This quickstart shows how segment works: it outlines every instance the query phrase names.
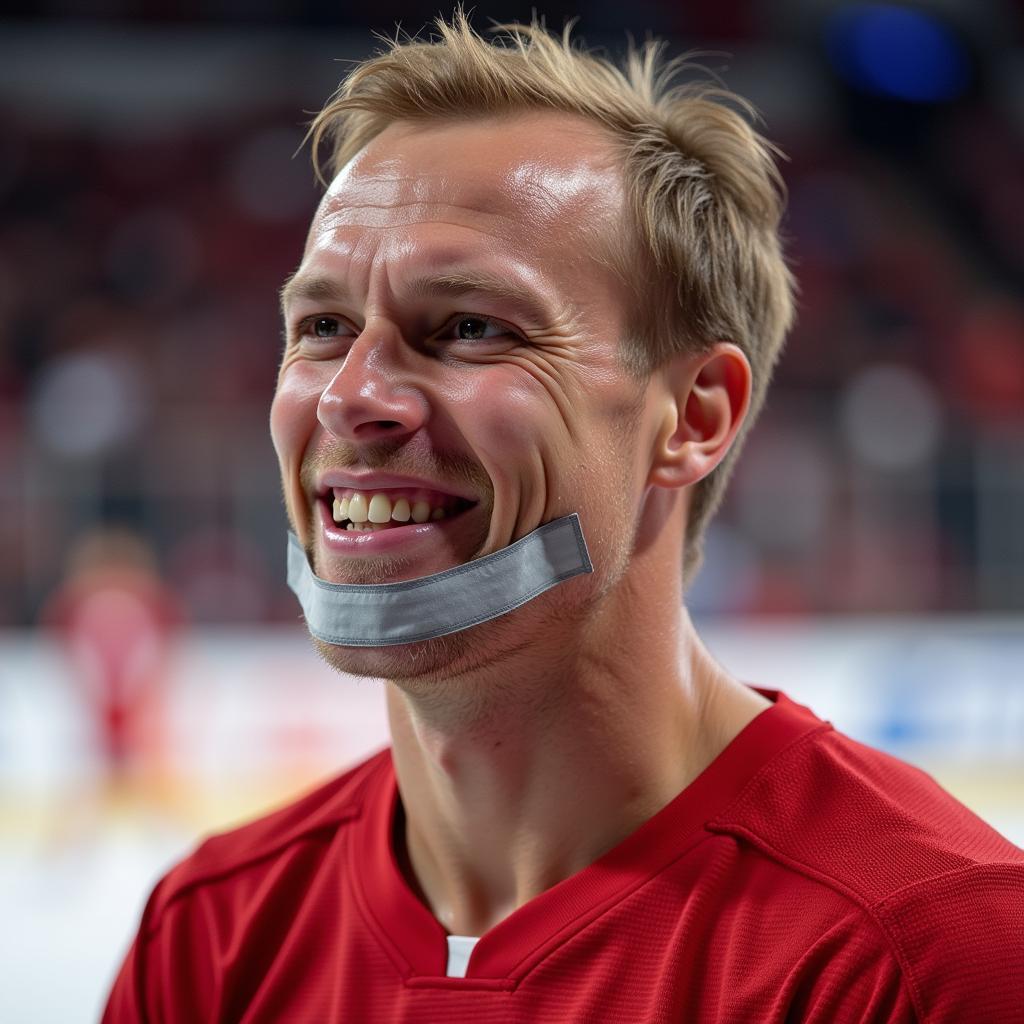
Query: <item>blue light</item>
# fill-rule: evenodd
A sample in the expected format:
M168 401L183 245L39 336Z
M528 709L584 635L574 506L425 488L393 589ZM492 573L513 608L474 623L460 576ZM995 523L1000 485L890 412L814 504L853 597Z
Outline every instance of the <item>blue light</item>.
M913 102L929 103L951 100L962 94L969 84L970 68L966 50L951 30L939 21L925 13L898 6L882 4L865 4L846 8L833 15L826 26L826 41L829 54L838 72L851 84L867 92Z

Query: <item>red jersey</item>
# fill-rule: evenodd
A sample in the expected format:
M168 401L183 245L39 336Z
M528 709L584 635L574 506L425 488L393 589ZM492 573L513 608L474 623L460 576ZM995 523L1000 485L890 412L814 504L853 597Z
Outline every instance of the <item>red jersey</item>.
M396 863L391 838L398 797L390 751L385 750L334 781L268 817L208 840L157 884L110 998L105 1024L136 1022L421 1022L427 1024L708 1022L746 1024L777 1022L969 1022L1024 1022L1024 854L917 769L844 736L781 693L760 691L775 703L752 721L700 776L659 812L590 866L537 896L484 934L471 952L465 977L446 977L446 931L408 886Z

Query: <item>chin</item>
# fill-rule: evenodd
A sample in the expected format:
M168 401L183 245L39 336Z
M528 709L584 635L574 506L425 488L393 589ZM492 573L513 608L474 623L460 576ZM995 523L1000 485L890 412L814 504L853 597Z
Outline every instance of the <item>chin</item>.
M522 622L517 626L515 612L456 633L417 642L379 647L344 646L331 644L312 637L317 653L333 669L348 675L389 681L410 694L437 694L466 676L485 670L488 666L530 646L534 642L533 629L522 629Z
M380 679L398 683L449 679L465 670L474 645L469 636L461 633L412 643L375 647L335 645L313 637L314 645L322 660L337 671L357 677Z

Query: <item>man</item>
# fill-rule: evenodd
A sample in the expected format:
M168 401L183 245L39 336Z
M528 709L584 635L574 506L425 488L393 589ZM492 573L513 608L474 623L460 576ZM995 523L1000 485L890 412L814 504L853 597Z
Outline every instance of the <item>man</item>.
M732 680L700 644L682 600L700 561L700 538L764 392L792 315L791 281L779 249L780 188L769 148L719 91L667 89L650 46L622 71L534 28L515 27L502 48L478 38L458 16L433 43L402 44L357 68L313 124L314 143L333 140L332 179L311 227L301 264L282 292L287 337L270 421L293 531L288 572L322 656L343 672L384 679L393 746L281 811L205 843L158 884L108 1004L107 1021L1021 1021L1024 855L917 770L849 740L783 695Z

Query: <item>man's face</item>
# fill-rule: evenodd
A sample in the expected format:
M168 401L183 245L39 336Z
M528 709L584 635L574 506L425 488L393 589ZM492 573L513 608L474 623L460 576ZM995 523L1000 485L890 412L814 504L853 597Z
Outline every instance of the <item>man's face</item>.
M289 518L319 577L338 583L389 583L430 575L502 549L549 521L578 511L596 573L567 583L504 617L452 637L389 649L333 648L329 660L350 672L396 678L411 657L428 672L476 650L494 652L515 633L520 643L538 615L557 616L607 590L626 566L647 465L641 442L644 392L618 364L618 351L633 329L630 297L610 266L614 245L624 246L622 177L611 145L598 128L569 115L543 113L498 120L393 125L369 144L334 180L312 223L303 260L285 294L286 345L270 419ZM355 479L365 474L398 475L423 480L427 505L447 504L445 518L372 532L335 526L332 501L351 491L386 494L394 507L404 493L414 509L415 489Z

